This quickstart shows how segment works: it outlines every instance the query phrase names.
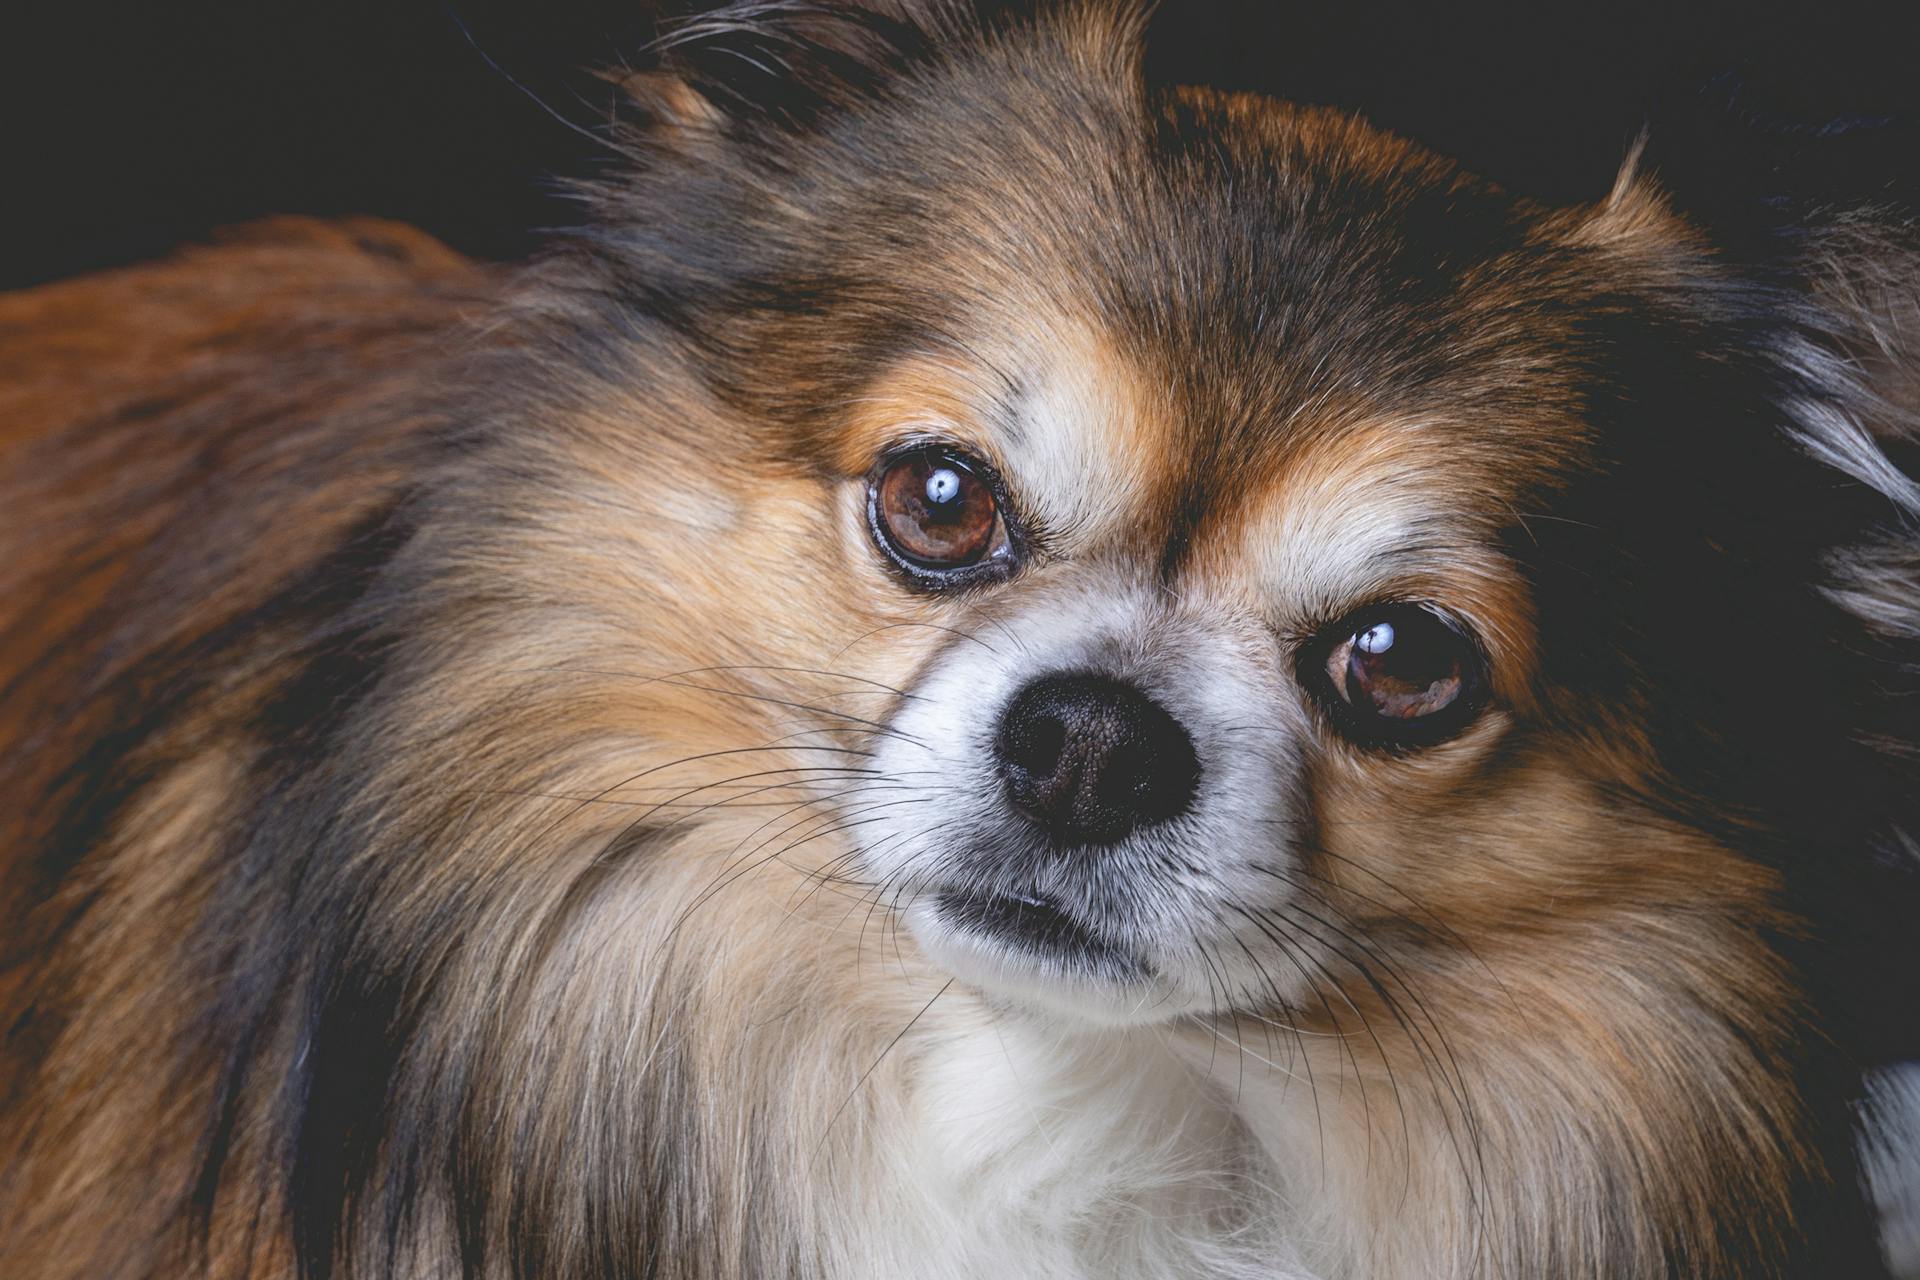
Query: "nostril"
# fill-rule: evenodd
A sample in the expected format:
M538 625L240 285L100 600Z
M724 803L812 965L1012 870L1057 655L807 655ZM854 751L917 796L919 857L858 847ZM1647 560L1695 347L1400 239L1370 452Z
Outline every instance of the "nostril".
M1008 706L995 744L1011 802L1063 846L1113 843L1138 827L1176 818L1191 805L1200 769L1190 736L1178 720L1136 686L1107 676L1078 674L1045 677L1028 684Z

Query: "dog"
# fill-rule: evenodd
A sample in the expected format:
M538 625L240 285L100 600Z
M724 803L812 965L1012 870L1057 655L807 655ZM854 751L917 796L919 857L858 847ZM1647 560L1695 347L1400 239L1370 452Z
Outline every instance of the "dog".
M14 1280L191 1277L1356 1277L1887 1277L1877 1215L1901 1204L1898 1110L1914 975L1880 948L1903 935L1920 823L1919 240L1886 201L1771 209L1752 235L1687 209L1638 153L1599 203L1549 208L1341 113L1142 79L1142 12L1118 1L737 3L686 23L616 78L633 106L607 136L623 163L580 187L590 224L524 270L476 265L403 226L277 219L168 260L0 298L6 959L0 978L0 1273Z

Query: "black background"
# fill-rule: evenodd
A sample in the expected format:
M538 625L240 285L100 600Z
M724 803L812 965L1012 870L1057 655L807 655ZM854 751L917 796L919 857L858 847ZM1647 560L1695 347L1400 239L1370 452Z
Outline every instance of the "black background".
M179 0L39 10L16 0L0 14L0 288L152 256L218 226L273 212L374 213L415 222L470 253L504 258L528 252L542 228L574 217L554 178L589 171L599 160L593 141L574 130L604 116L607 90L577 71L634 51L656 27L655 7L642 0L322 0L237 3ZM1910 2L1847 6L1659 5L1493 8L1409 3L1309 5L1245 0L1163 0L1151 32L1152 73L1353 108L1514 188L1555 201L1601 194L1634 134L1703 102L1737 99L1740 116L1788 127L1916 114L1920 61Z

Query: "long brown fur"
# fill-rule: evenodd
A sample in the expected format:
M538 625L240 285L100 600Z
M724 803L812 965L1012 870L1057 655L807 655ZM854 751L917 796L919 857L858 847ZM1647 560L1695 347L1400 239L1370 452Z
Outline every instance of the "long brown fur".
M1069 3L1011 15L926 7L748 6L685 32L632 87L646 121L611 135L634 164L590 189L595 232L510 276L387 223L280 220L159 263L0 297L0 857L5 859L0 1072L0 1275L16 1280L179 1276L825 1276L859 1273L859 1225L896 1213L897 1151L952 1046L995 1017L899 931L897 885L862 878L862 823L938 810L941 783L877 775L870 761L933 671L967 645L1019 644L1021 610L1093 610L1114 585L1163 584L1170 626L1281 654L1359 597L1445 599L1484 624L1494 689L1487 713L1453 741L1403 757L1351 751L1322 726L1303 738L1290 904L1268 918L1312 995L1250 990L1178 1026L1195 1094L1246 1097L1238 1177L1286 1179L1261 1150L1306 1149L1307 1265L1340 1277L1871 1276L1882 1273L1853 1152L1865 1046L1843 1014L1848 902L1910 850L1920 502L1911 476L1917 261L1908 231L1883 208L1807 220L1775 258L1743 261L1637 171L1595 207L1539 208L1354 120L1257 98L1141 85L1133 10ZM1042 528L1048 557L1021 579L955 599L905 591L868 545L859 486L904 429L937 420L993 461L1011 455L1006 403L1074 406L1116 517ZM1369 512L1408 512L1418 535L1346 581L1324 553ZM1234 1054L1297 1054L1311 1109ZM1766 633L1727 655L1680 643L1718 621ZM1092 1037L1087 1105L1125 1040Z

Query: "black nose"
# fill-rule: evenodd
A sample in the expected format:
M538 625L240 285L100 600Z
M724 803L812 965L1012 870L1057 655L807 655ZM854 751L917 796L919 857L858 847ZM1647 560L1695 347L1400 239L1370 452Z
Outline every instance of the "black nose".
M1168 711L1132 684L1098 674L1053 675L1033 681L1014 698L1004 716L996 742L1000 769L1014 804L1064 847L1113 843L1137 828L1167 821L1188 810L1200 770L1190 735Z

